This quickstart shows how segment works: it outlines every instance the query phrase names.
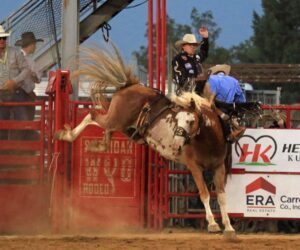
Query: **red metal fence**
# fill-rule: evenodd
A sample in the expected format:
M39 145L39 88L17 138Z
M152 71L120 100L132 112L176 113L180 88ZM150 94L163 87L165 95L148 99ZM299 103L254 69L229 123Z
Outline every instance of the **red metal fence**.
M144 211L145 159L144 149L140 146L134 144L123 135L119 133L113 133L110 151L103 153L91 153L86 150L87 145L93 141L102 139L104 130L95 126L89 126L70 147L68 142L54 141L53 167L51 167L52 177L51 199L52 223L53 229L57 232L68 229L76 230L87 229L98 229L103 227L126 226L142 227L144 222ZM51 100L49 105L55 110L54 123L55 131L63 128L64 124L71 124L74 128L91 109L92 102L69 101L71 90L68 72L60 71L50 73L50 83L48 91Z
M70 101L71 88L68 71L58 71L50 73L48 90L49 98L48 104L43 101L28 105L36 105L40 111L39 117L33 121L0 121L0 129L38 131L39 139L32 141L1 141L0 148L0 197L1 201L0 226L0 231L15 231L27 229L33 230L42 224L47 224L48 218L52 218L50 224L55 232L66 230L96 229L111 226L126 226L160 228L173 219L196 218L204 218L205 216L201 209L196 212L189 208L187 200L192 197L197 197L198 193L189 187L190 173L182 166L177 166L166 161L153 151L132 143L123 135L119 133L114 134L110 150L106 153L97 154L86 151L87 144L94 140L101 140L103 136L103 129L90 125L70 147L69 143L53 140L52 132L62 128L66 122L75 127L92 108L90 102ZM287 113L287 127L291 127L291 111L300 110L299 106L274 106L265 108L281 110ZM1 105L23 105L23 103L7 103Z
M87 147L90 142L103 140L104 130L95 126L89 126L72 145L71 176L70 195L71 199L70 204L71 209L70 226L73 229L97 229L102 228L131 226L132 227L142 227L144 220L144 198L145 180L144 149L139 145L135 144L122 134L118 133L113 133L110 149L104 153L92 153L87 151ZM73 102L72 111L73 115L72 120L72 124L77 125L91 109L81 107L87 103L77 102Z
M47 217L49 200L44 198L48 196L45 180L45 172L47 165L45 159L47 151L44 146L49 139L46 135L47 128L46 119L46 105L44 101L29 103L0 103L0 106L11 107L22 105L29 106L35 106L39 113L39 117L32 121L0 120L0 129L2 132L8 130L10 134L20 131L24 133L34 135L23 140L0 140L0 231L4 232L17 231L24 231L28 232L37 231L47 226Z

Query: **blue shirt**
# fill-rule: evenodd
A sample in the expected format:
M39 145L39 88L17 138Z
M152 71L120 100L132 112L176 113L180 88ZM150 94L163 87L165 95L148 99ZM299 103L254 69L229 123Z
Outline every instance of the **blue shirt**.
M243 92L242 91L240 86L238 80L230 76L225 75L222 73L220 73L216 75L211 75L208 80L208 82L212 91L216 96L216 99L227 103L240 102L246 102L246 99Z

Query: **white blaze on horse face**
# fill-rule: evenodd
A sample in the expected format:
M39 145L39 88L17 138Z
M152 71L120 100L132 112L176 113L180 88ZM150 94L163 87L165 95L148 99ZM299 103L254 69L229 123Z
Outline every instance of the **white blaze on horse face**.
M182 111L183 112L179 112L175 117L175 118L177 121L177 127L180 128L184 129L187 133L188 134L190 134L191 128L193 124L195 121L195 117L193 113ZM182 136L176 135L174 135L174 137L173 150L177 153L184 145L186 138Z
M183 111L177 114L175 118L177 119L177 126L185 129L185 131L189 132L191 128L191 126L195 120L194 114L189 112Z

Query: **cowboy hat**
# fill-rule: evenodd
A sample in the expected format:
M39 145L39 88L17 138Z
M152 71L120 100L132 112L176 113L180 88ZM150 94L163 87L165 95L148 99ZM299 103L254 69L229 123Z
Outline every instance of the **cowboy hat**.
M201 42L197 42L196 38L194 34L185 34L182 39L183 40L180 40L176 41L175 46L175 47L180 48L184 45L187 44L194 44L198 46L202 43Z
M220 72L222 72L226 75L229 75L231 68L231 66L226 64L218 64L220 65L216 65L210 68L209 67L210 74L216 74Z
M0 37L6 37L10 36L10 33L6 32L5 31L2 25L0 25Z
M26 47L31 44L34 43L38 42L42 42L45 40L41 39L36 39L36 38L33 32L25 32L21 35L21 39L16 41L15 46L19 46Z

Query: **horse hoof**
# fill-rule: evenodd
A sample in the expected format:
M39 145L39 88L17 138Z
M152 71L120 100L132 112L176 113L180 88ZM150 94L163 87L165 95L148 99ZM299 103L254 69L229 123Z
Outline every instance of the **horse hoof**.
M71 131L61 130L59 130L55 132L54 135L54 139L62 141L73 142L74 140L73 136L72 135Z
M221 232L221 230L218 224L216 223L214 224L208 225L208 232L213 233Z
M236 241L237 239L236 232L233 230L234 231L228 230L223 232L224 239L232 241Z

